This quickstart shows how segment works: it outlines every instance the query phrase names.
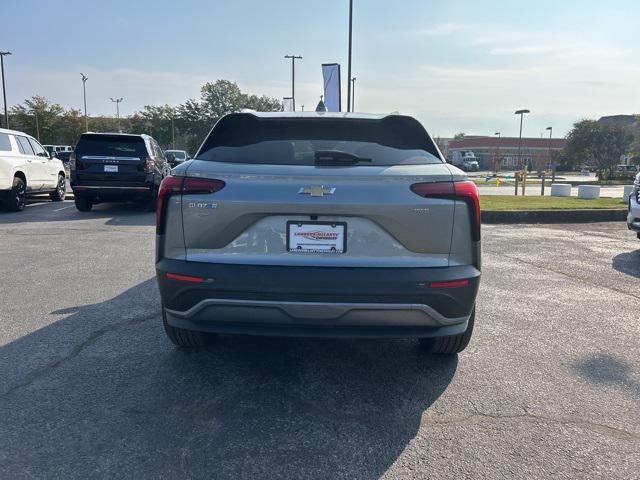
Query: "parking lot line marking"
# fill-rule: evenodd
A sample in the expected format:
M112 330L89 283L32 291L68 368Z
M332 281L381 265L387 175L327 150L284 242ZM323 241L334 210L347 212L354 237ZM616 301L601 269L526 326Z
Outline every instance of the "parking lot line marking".
M70 205L71 206L66 206L61 208L55 209L54 208L54 212L56 212L69 208L73 207Z

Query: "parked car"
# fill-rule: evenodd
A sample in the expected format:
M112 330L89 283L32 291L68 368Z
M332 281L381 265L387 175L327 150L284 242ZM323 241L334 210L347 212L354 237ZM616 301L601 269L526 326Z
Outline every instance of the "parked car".
M51 157L40 143L34 138L22 132L4 129L0 129L0 197L5 207L11 211L22 211L25 204L25 197L36 194L49 193L51 200L56 201L64 200L66 189L66 180L64 167L61 161Z
M183 150L167 150L164 152L170 167L174 167L185 161L189 160L190 158L187 152Z
M214 333L346 337L416 337L427 351L449 354L463 351L472 336L475 314L475 301L480 279L480 214L477 188L460 169L445 163L429 134L415 118L398 115L384 116L348 113L233 113L222 118L214 127L193 160L177 167L162 182L158 198L156 267L166 334L177 346L190 347L205 345Z
M44 145L44 148L47 150L51 157L56 157L61 160L64 164L68 164L70 156L74 149L73 146L65 145Z
M158 143L151 136L117 133L84 133L80 138L70 159L71 183L77 209L81 211L90 211L93 205L103 202L115 202L134 201L146 204L149 209L154 209L158 190L161 181L171 170Z
M639 239L640 239L640 173L637 173L634 182L634 187L632 192L628 199L628 208L627 223L628 229L636 232Z

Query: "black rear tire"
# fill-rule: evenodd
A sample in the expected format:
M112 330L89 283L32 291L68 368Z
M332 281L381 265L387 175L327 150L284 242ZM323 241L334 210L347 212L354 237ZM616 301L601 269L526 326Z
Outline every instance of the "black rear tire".
M78 211L85 212L87 212L91 211L93 204L91 200L89 199L84 197L80 197L76 195L74 198L75 205Z
M50 197L52 201L57 202L63 201L65 199L66 191L66 178L62 175L58 175L58 181L55 192L50 193Z
M7 210L14 212L18 212L23 210L25 205L26 186L24 181L19 177L14 177L12 187L8 197L4 203Z
M469 320L467 328L464 332L456 335L428 338L419 338L421 348L430 353L450 355L460 353L466 348L470 341L473 332L475 316L475 306L474 309Z
M145 201L145 207L147 211L151 212L155 212L157 203L157 196L158 190L154 189L151 193L149 198Z
M166 314L163 309L162 313L164 330L168 338L177 346L184 348L195 348L204 347L213 343L217 338L217 334L188 330L179 328L169 325L166 318Z

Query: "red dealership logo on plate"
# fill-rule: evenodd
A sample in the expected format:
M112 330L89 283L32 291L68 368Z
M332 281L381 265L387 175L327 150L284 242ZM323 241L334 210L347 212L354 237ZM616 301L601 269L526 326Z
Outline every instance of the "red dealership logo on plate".
M313 231L311 232L295 232L294 236L300 236L310 240L337 240L338 236L337 232Z

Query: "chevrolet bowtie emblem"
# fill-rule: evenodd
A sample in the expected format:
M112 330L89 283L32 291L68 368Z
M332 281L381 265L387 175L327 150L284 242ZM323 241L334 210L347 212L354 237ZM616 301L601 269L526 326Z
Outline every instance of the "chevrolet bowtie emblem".
M319 186L301 187L298 192L300 194L307 194L313 197L322 197L325 195L330 195L334 193L336 189L335 188L327 187L321 185Z

